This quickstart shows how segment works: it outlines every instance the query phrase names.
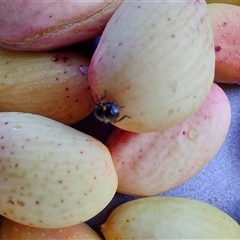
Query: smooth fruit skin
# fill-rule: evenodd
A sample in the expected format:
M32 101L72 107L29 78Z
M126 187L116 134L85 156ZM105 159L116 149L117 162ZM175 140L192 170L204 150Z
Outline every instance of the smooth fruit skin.
M213 3L208 5L209 12L209 16L211 20L212 27L214 36L214 45L216 57L216 61L215 74L214 81L219 83L238 84L240 83L240 54L239 50L240 46L240 31L239 27L240 17L240 6L230 5L232 4L217 3Z
M96 139L90 136L58 122L38 115L12 112L8 113L0 112L0 119L0 214L7 218L25 225L42 228L59 228L74 225L88 220L97 214L110 202L116 191L117 185L117 177L110 154L106 146Z
M0 48L0 112L24 112L33 113L47 117L63 123L69 125L76 123L86 117L93 109L95 104L91 95L90 89L87 78L87 69L89 65L89 60L81 54L68 50L64 51L60 50L44 52L27 52L13 51Z
M106 92L106 96L101 102L113 101L120 106L120 117L129 116L114 124L119 128L134 132L151 132L164 130L181 122L198 109L205 99L211 87L213 81L215 58L213 43L213 37L207 11L207 5L205 1L189 1L185 0L172 2L173 1L126 1L121 4L108 22L89 66L89 82L96 100L101 98Z
M77 1L73 0L63 1L46 1L24 0L19 0L15 1L0 1L0 46L9 49L23 51L37 51L50 50L95 38L101 34L107 22L114 12L122 2L122 0L104 1L105 0L91 1Z
M118 175L118 192L124 194L139 196L146 196L158 194L169 190L185 182L197 174L214 157L221 147L227 134L230 125L231 117L231 109L229 101L225 93L217 84L213 84L207 98L199 109L191 116L179 124L164 131L149 133L133 133L117 129L112 132L106 144L108 147L112 157L114 165Z
M156 197L148 197L130 201L123 204L114 209L106 221L102 226L102 231L106 240L145 239L225 239L240 239L240 228L237 222L225 213L222 211L208 204L198 201L184 198L174 197Z
M0 231L0 239L3 240L11 240L15 239L22 240L38 240L43 239L41 240L66 239L83 240L88 239L97 240L101 240L100 236L92 229L86 224L82 223L75 225L63 228L53 229L49 229L37 228L31 227L14 222L6 218L3 218Z

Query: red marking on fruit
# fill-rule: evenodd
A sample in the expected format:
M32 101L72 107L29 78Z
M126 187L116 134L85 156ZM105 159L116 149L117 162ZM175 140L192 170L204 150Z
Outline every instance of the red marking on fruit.
M18 205L23 206L25 206L25 203L21 201L17 201Z
M14 201L11 199L9 199L8 202L9 204L14 205Z

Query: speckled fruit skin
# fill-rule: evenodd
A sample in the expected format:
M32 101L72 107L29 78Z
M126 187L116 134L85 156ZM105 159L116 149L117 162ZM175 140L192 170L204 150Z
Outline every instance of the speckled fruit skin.
M33 113L48 117L68 125L73 124L83 119L92 111L95 105L94 101L91 95L90 88L88 83L86 70L89 65L89 60L85 57L72 51L68 51L32 52L26 52L12 51L0 48L0 112L7 112L12 111Z
M163 130L178 124L198 109L205 99L211 87L213 81L215 58L212 32L207 13L207 5L205 1L166 1L127 1L123 2L108 22L89 66L89 81L94 97L100 99L106 91L106 96L101 102L113 101L120 106L120 117L130 116L114 124L119 128L134 132L151 132Z
M90 1L77 1L73 0L63 1L45 1L23 0L18 0L16 1L0 1L0 46L15 50L26 50L37 51L54 49L96 37L101 34L107 22L114 12L119 6L123 0L104 1L106 0Z
M107 143L109 149L118 175L119 182L117 191L124 194L142 196L154 195L171 189L187 181L196 174L211 160L221 147L230 126L231 112L229 100L223 90L217 84L213 84L208 97L198 111L181 123L164 131L149 133L133 133L122 130L115 130L110 136Z
M82 223L68 227L64 228L54 229L49 229L37 228L31 227L14 222L6 218L3 218L0 231L0 239L3 240L11 240L15 239L22 240L41 240L39 239L46 240L50 240L57 239L55 240L66 239L83 240L88 239L97 240L101 240L100 236L92 229L86 224Z
M154 197L148 197L130 201L119 206L110 214L106 222L102 226L102 231L106 240L111 240L116 239L120 240L131 239L150 239L154 240L163 239L240 239L240 228L237 222L224 212L208 204L198 201L184 198L174 197L162 197L156 196Z
M240 23L240 7L235 5L219 3L208 4L209 12L209 16L211 20L212 27L214 36L214 44L216 57L215 82L232 84L235 83L240 84Z
M106 146L96 139L70 127L47 118L32 114L11 112L13 113L0 113L0 213L1 215L19 223L30 226L44 228L58 228L70 226L88 220L98 213L109 203L116 191L117 185L117 177L110 154Z

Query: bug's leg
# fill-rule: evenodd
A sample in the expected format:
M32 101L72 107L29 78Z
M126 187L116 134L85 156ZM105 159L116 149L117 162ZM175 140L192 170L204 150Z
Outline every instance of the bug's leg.
M132 118L129 116L125 115L119 119L118 119L114 122L118 122L122 120L127 117L128 118Z
M99 104L101 101L102 100L106 97L106 91L105 89L104 94L102 97L98 98Z

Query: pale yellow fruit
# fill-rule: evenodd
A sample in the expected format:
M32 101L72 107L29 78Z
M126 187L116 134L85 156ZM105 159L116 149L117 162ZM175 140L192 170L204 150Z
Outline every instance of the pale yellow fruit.
M90 227L87 224L83 223L63 228L53 229L48 229L31 227L21 224L12 221L6 218L3 218L0 230L0 239L3 240L14 240L12 239L21 240L61 240L65 239L70 240L89 240L87 239L96 240L102 240L98 234Z
M206 0L206 1L208 4L213 3L225 3L229 4L238 5L240 6L240 1L238 0Z
M143 196L153 195L167 191L187 181L199 172L215 155L219 150L227 134L230 125L231 115L231 110L229 101L225 93L217 84L213 84L207 98L199 109L191 116L179 124L164 131L149 133L133 133L117 129L113 131L108 140L107 145L110 151L118 177L118 192L123 194Z
M198 109L205 99L213 83L215 59L212 30L209 21L206 1L190 1L186 0L178 1L146 1L127 1L123 2L108 22L90 64L89 71L89 82L95 98L104 102L112 101L119 105L120 114L119 119L126 116L123 120L115 123L116 127L133 132L152 132L164 130L181 122Z
M68 125L75 123L81 120L89 114L93 109L95 104L92 98L87 78L87 68L89 64L89 60L84 56L72 51L33 52L22 52L12 51L0 48L0 111L5 112L12 111L34 113L48 117Z
M18 50L29 50L33 51L48 50L54 49L96 37L101 34L107 22L114 12L122 2L122 0L117 0L107 1L103 0L91 1L78 1L74 0L62 1L46 1L24 0L19 0L15 1L0 1L0 46L11 49Z
M223 239L240 239L240 228L237 222L225 213L222 211L208 204L199 201L175 197L147 197L145 198L130 201L119 206L111 213L107 220L102 226L102 231L106 240L117 240L133 239L137 240L142 239Z
M0 113L0 186L0 214L12 220L25 225L43 228L56 228L65 227L86 221L94 216L102 210L110 201L116 192L117 184L117 178L110 154L106 146L96 139L70 127L47 118L37 115L32 114L11 112L12 113Z

